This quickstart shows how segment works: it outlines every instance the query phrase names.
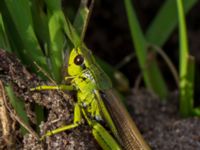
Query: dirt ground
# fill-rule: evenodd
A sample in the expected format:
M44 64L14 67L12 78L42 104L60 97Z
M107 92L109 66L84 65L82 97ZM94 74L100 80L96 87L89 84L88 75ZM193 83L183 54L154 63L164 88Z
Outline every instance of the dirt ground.
M178 92L172 92L166 102L163 102L150 92L143 90L138 91L133 91L132 94L128 98L128 105L131 111L131 113L135 121L146 140L148 141L152 149L159 150L198 150L200 147L200 133L198 132L200 128L199 124L200 122L200 118L196 117L188 118L185 119L180 117L178 113Z
M167 102L163 102L150 92L144 90L134 91L127 98L127 106L133 118L142 134L153 150L167 150L171 149L176 150L198 150L200 146L200 135L198 131L200 130L200 118L195 118L183 119L179 117L177 108L178 94L177 92L171 94L167 100ZM11 84L17 96L22 98L25 102L26 110L29 115L31 125L33 128L36 120L35 115L32 110L33 105L36 103L42 106L48 111L48 119L40 125L40 135L44 134L48 130L57 128L64 124L68 124L72 122L73 116L73 107L74 103L71 97L63 92L53 91L31 92L29 88L43 84L49 84L37 79L35 75L29 73L21 64L14 55L8 54L1 50L0 53L0 80L5 84ZM11 114L15 114L12 109L12 113L7 116L13 118L9 121L13 124L10 133L6 138L2 132L5 130L1 128L0 149L23 149L28 150L49 149L63 149L76 150L78 149L83 150L100 149L98 145L92 136L90 128L86 123L75 129L48 137L43 141L39 141L30 134L23 136L19 133L19 125ZM12 141L8 140L12 137ZM1 117L1 123L3 121ZM9 105L11 109L13 108Z

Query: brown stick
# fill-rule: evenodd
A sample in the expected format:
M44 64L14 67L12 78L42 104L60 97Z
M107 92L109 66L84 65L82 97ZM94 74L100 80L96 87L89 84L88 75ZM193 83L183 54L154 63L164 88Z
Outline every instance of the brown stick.
M3 97L3 102L5 107L9 112L11 117L12 117L21 125L30 133L37 139L39 139L39 137L37 133L29 126L17 115L13 113L13 112L8 105L8 102L7 104L4 88L2 83L0 80L0 89L4 89L2 90L3 92L2 91L3 95L2 93Z
M5 100L6 102L6 98L4 89L1 79L0 82L0 118L2 126L2 130L3 138L5 141L8 149L11 148L14 142L14 139L12 133L11 135L12 129L11 124L11 119L6 107Z

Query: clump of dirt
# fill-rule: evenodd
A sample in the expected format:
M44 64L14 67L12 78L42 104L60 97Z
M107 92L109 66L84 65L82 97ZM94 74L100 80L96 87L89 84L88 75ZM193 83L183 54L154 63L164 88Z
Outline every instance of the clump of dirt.
M200 118L195 117L187 118L181 118L178 112L178 92L171 93L168 99L164 102L163 102L150 92L144 90L135 92L135 90L128 99L128 103L129 109L136 123L143 135L146 140L150 145L152 149L157 150L167 150L171 149L176 150L198 150L200 147L200 133L197 131L200 131Z

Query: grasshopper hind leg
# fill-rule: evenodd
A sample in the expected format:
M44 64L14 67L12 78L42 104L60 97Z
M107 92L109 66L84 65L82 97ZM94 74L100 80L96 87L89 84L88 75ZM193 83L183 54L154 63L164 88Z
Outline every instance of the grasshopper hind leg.
M123 149L121 147L118 143L111 135L98 121L89 119L84 109L82 109L83 114L86 120L92 129L92 133L94 137L98 143L103 149L104 150L119 150Z

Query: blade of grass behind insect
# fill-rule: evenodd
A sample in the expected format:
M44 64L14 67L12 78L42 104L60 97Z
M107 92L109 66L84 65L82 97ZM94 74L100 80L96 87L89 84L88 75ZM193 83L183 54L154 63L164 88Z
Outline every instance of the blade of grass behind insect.
M188 58L187 73L187 77L186 77L188 81L187 90L186 88L187 92L187 95L185 95L189 97L183 99L187 99L188 100L188 104L187 105L189 106L185 106L189 108L189 115L195 115L193 114L194 106L194 89L195 73L195 58L193 56L189 56ZM197 114L196 114L196 115L200 116Z
M24 105L23 101L16 97L13 90L11 85L7 85L6 87L5 85L5 89L7 94L9 98L10 103L11 103L15 110L18 116L28 125L29 123L28 118L24 109ZM23 135L27 133L27 131L22 125L21 127L21 131Z
M46 9L46 5L44 1L45 0L31 0L32 6L31 4L31 9L33 21L34 30L36 35L37 35L38 41L43 44L42 47L45 47L47 45L49 38L48 21L47 15L46 12L47 14L45 7Z
M144 80L146 84L147 87L152 90L162 98L165 98L167 95L167 88L164 80L157 65L155 60L149 63L147 61L147 44L141 29L135 13L134 9L130 0L124 0L125 4L126 11L128 19L129 25L131 32L132 39L134 44L136 53L140 66L141 69L143 73ZM147 63L149 64L147 67Z
M61 0L45 0L46 4L47 4L48 20L49 38L48 55L50 59L52 72L54 79L58 82L62 81L61 80L61 70L63 65L65 41L65 37L63 32L62 19L64 19L62 14L61 4Z
M75 47L79 46L81 38L80 40L80 36L79 38L78 34L73 26L67 17L65 19L67 20L63 21L63 23L64 31L70 41ZM64 13L63 16L64 18Z
M0 1L0 10L2 14L2 17L5 29L6 34L9 40L12 51L13 52L20 58L20 54L19 50L23 49L23 45L21 39L20 40L19 35L15 27L14 28L14 23L8 10L4 1Z
M77 14L76 12L76 17L75 17L73 25L76 30L78 35L81 37L81 33L82 33L84 29L85 31L84 27L85 21L87 21L88 16L89 18L88 14L89 16L89 11L87 6L88 0L81 0L79 8Z
M180 78L180 98L179 96L180 102L179 106L180 112L180 114L184 117L188 117L192 115L199 115L198 113L194 113L196 112L194 108L194 83L195 65L195 61L194 57L190 56L188 56L185 61L186 61L187 65L187 68L186 73L184 77Z
M147 31L146 32L145 36L148 41L149 42L159 46L164 46L162 45L166 42L170 35L177 25L178 21L176 2L175 0L166 0L162 6L161 7L156 16L153 20L149 26ZM197 0L183 0L185 14L199 1Z
M200 107L196 107L198 108L193 108L192 112L193 116L200 116Z
M1 12L0 14L0 48L2 48L7 51L11 52L11 48L9 42L5 29L2 17Z
M109 64L107 63L103 60L98 57L95 57L95 58L100 66L101 66L106 73L110 78L111 79L114 86L116 90L118 90L120 92L125 92L129 91L130 87L129 86L129 82L127 78L118 70L114 68Z
M43 120L44 122L45 116L44 115L44 111L43 107L39 106L41 105L35 104L34 106L34 110L36 111L34 111L36 115L37 125L37 133L41 132L40 131L40 125Z
M17 33L22 42L23 49L20 49L18 52L23 56L22 59L25 63L29 65L32 64L33 61L35 61L46 70L47 69L46 60L41 49L33 29L32 17L31 14L30 5L30 1L26 0L14 1L16 0L3 0L2 3L4 3L5 6L9 12L10 15L13 22L13 24L9 24L8 27L9 28L16 28ZM36 70L37 70L34 66L32 67ZM11 33L14 34L16 33Z
M193 106L193 96L194 88L193 90L194 74L194 59L191 59L190 55L189 57L189 52L187 36L186 25L183 8L183 5L182 0L176 0L177 4L178 17L179 23L179 45L180 43L179 51L180 55L179 59L180 79L179 87L180 93L180 112L183 117L187 117L191 115L192 110Z

